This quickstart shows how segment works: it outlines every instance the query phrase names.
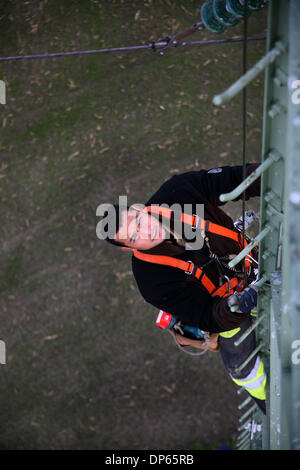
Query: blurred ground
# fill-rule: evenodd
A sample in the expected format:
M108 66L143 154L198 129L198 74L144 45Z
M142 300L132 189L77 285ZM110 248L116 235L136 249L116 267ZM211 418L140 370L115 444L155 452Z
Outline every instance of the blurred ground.
M206 448L215 443L227 444L235 435L238 419L236 388L224 370L218 353L197 358L186 356L176 349L171 339L154 325L157 311L140 297L130 271L130 257L97 239L95 231L97 223L96 207L103 202L118 202L118 195L127 195L129 204L146 201L170 175L194 169L242 163L242 99L240 95L227 105L217 109L212 103L213 96L224 89L242 74L242 44L224 45L176 49L164 56L148 51L0 63L0 78L6 82L7 104L0 107L0 189L1 205L0 338L6 342L7 364L0 367L0 449L167 449ZM199 2L178 0L118 1L12 1L6 1L1 18L2 45L0 56L145 44L181 30L199 20ZM248 87L248 162L260 161L262 124L263 80L261 76ZM249 35L265 33L266 11L249 17ZM253 42L248 45L249 67L264 54L265 42ZM234 218L242 213L239 204L227 204L227 210ZM221 37L242 36L242 25L225 32ZM217 37L204 31L195 34L191 40ZM258 208L258 201L246 207Z

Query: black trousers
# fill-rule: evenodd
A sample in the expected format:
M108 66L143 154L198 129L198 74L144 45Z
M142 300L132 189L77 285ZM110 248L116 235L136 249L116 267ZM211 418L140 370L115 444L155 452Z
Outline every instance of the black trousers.
M231 337L227 337L219 336L220 352L225 367L232 379L236 379L242 381L246 378L250 378L252 373L261 361L259 357L259 353L256 353L254 357L240 370L237 370L253 351L256 347L256 340L255 331L252 331L237 347L233 343L238 340L252 324L252 318L251 318L240 325L240 330ZM266 409L265 400L256 397L245 386L246 389L250 395L258 405L265 415Z

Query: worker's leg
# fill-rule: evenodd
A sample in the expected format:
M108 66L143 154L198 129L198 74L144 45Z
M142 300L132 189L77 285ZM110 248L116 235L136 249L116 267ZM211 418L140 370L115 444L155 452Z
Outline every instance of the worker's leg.
M247 359L256 346L255 332L250 333L237 347L234 343L251 325L251 319L249 319L240 326L240 328L227 332L221 333L219 338L220 352L225 366L233 381L240 386L244 387L259 406L261 410L265 413L266 408L265 405L265 392L266 378L263 363L257 353L240 371L237 370L242 363Z

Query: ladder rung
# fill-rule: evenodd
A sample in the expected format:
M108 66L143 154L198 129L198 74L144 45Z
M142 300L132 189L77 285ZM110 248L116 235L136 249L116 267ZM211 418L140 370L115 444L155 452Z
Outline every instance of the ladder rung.
M238 407L239 411L240 410L243 408L252 400L250 396L248 396Z
M282 43L278 41L273 49L272 49L250 69L241 77L234 83L225 91L221 94L217 95L213 98L213 103L216 105L220 105L230 100L235 96L263 71L264 71L266 67L276 60L281 53L285 51L285 47Z
M232 268L236 265L263 239L269 232L273 230L273 228L269 223L248 245L236 256L228 263L228 267Z
M238 432L246 430L248 430L248 424L251 424L252 420L250 419L237 428L237 430Z
M237 447L237 450L241 450L248 449L250 445L250 437L249 440L245 441L245 443L244 443L240 446Z
M250 433L248 432L249 433L242 437L244 438L237 444L239 448L240 447L242 446L247 442L251 443L250 442Z
M230 201L235 199L243 193L256 179L260 177L265 170L274 162L279 160L281 158L281 154L275 150L271 150L268 154L266 159L239 185L232 191L228 193L220 194L220 201L223 202Z
M245 412L241 417L240 419L239 417L239 422L243 422L245 418L247 418L257 407L257 405L255 404Z
M261 342L252 352L242 364L235 370L237 373L241 371L250 361L257 353L258 352L262 349L263 345Z
M236 346L239 346L248 336L262 321L266 316L266 314L262 314L245 332L239 339L234 342L235 347Z

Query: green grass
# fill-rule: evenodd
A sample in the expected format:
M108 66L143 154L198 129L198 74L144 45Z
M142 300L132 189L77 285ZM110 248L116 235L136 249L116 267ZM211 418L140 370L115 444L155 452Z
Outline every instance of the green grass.
M225 371L218 355L209 356L200 362L184 357L155 325L156 310L141 298L131 274L130 257L96 239L96 207L103 202L117 202L119 195L127 194L129 203L146 201L166 179L175 173L223 165L242 164L242 101L240 95L222 108L213 107L212 98L240 76L242 68L242 47L238 44L175 50L163 56L150 51L1 63L0 75L7 85L7 104L0 109L0 185L1 257L0 284L1 337L7 344L7 364L1 368L0 395L0 449L187 449L196 442L201 448L216 442L228 442L235 435L238 415L235 388ZM183 29L198 20L199 1L85 1L19 2L7 1L0 27L6 50L0 55L48 52L143 44ZM248 87L248 161L260 161L263 93L263 76ZM265 13L252 15L249 21L249 35L264 33L266 18ZM264 42L249 43L249 68L264 52ZM229 204L224 208L235 217L241 213L241 204ZM240 24L225 36L242 35ZM204 31L196 37L215 37Z
M2 285L4 284L8 290L10 290L15 287L18 281L18 274L21 270L22 266L22 255L21 251L17 249L17 250L10 254L8 261L4 262L4 266L1 277Z

